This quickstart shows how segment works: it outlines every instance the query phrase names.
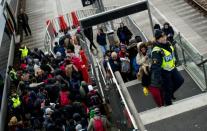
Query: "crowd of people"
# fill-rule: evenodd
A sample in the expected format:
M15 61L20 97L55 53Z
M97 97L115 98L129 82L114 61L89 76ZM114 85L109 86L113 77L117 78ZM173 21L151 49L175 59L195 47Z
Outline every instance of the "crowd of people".
M132 40L132 34L128 27L121 23L117 31L117 35L120 41L114 44L110 44L110 49L106 51L106 34L103 33L102 29L100 29L97 35L97 42L100 46L104 55L104 59L103 64L106 71L108 70L107 66L107 62L109 62L113 72L119 71L124 81L127 82L136 79L136 78L141 81L143 86L143 90L146 96L149 91L152 95L158 107L165 105L172 105L172 100L176 99L174 95L175 91L183 84L184 80L176 68L176 54L174 46L175 42L173 38L174 36L174 31L168 22L163 24L163 28L161 28L159 24L155 24L154 29L154 40L146 42L142 42L141 36L136 36Z
M34 130L36 131L40 130L51 131L82 131L86 130L90 131L94 130L99 131L109 130L110 124L106 116L108 116L106 108L103 103L102 98L96 89L94 89L95 83L92 82L89 74L90 68L87 57L81 47L79 42L81 36L79 28L76 34L72 37L66 30L65 34L56 41L54 49L55 56L50 54L46 54L38 48L31 50L23 44L19 50L19 57L20 63L17 67L9 66L9 70L8 73L12 84L11 88L11 92L8 103L8 130L13 131L21 131L26 130L30 131Z
M80 45L80 39L83 39L80 27L78 28L76 33L72 36L66 30L64 33L55 43L53 51L55 55L46 54L39 49L30 50L27 46L23 45L19 50L20 56L19 54L20 63L17 67L9 66L8 71L12 85L12 91L9 98L8 111L8 130L15 131L27 130L66 131L81 131L88 130L103 131L110 128L110 123L107 118L108 115L105 107L104 107L102 99L98 92L92 87L96 84L92 82L89 74L90 66L84 51ZM174 93L181 85L185 81L176 69L173 42L174 31L168 23L164 23L162 30L159 25L155 25L154 30L155 41L143 42L141 36L136 36L132 39L133 34L124 23L121 23L117 31L118 41L110 45L108 50L107 43L107 36L103 29L99 29L97 34L96 41L100 47L103 55L103 64L107 72L107 62L109 62L113 72L119 71L124 81L125 82L137 79L141 80L145 94L148 90L152 95L156 103L159 107L165 105L171 105L174 98L175 100ZM83 31L90 43L91 52L94 47L97 51L97 47L93 40L93 32L92 28L88 28Z

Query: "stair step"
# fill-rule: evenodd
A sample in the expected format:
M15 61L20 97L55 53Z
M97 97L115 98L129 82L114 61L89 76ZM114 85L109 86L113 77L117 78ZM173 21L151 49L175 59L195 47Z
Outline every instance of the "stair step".
M177 5L185 4L185 1L182 0L178 1L175 0L171 0L167 2L170 4Z
M176 7L176 9L174 6L175 12L180 13L189 11L194 10L195 10L195 9L188 5L189 6L178 7L180 8Z
M139 113L142 120L144 124L145 125L162 120L173 116L181 114L185 112L190 111L194 109L196 109L207 105L207 93L202 93L204 94L201 94L184 99L176 102L171 105L166 107L156 108Z

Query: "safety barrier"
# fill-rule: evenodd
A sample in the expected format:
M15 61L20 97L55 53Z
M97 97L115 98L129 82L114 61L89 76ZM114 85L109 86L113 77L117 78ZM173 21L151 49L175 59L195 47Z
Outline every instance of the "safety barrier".
M56 31L55 33L53 25L50 20L47 24L45 32L45 36L44 43L45 52L53 54L55 57L55 54L53 52L53 48L54 44L53 44L55 39L55 35Z
M7 110L8 96L9 91L10 87L10 79L8 74L6 72L4 83L4 88L3 92L2 101L0 115L0 131L5 131L6 118L7 114ZM13 65L14 56L15 48L15 41L13 35L12 37L10 47L8 61L7 65Z
M182 64L185 69L188 73L193 79L196 83L201 89L203 91L205 91L207 86L206 65L207 67L206 63L202 63L202 64L198 66L198 62L200 62L204 61L203 58L204 57L197 54L193 54L193 52L188 52L185 45L188 44L183 37L179 33L174 39L177 44L175 45L177 54L178 55L178 59L177 59L179 64Z

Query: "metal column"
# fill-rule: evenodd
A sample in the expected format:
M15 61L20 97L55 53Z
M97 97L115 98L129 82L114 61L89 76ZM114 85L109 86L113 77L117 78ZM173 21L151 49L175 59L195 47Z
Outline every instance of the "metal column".
M154 35L154 26L152 18L152 16L150 8L149 0L147 0L148 12L150 23L152 31L153 37Z

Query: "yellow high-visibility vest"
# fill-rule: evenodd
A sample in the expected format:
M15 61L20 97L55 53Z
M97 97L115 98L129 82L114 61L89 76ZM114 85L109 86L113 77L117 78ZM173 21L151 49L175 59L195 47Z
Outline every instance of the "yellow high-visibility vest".
M12 80L17 80L17 74L13 68L9 73L11 81ZM12 78L12 76L13 76L13 77Z
M27 57L29 51L28 50L26 46L25 45L24 49L19 49L21 52L21 58L23 58Z
M162 69L169 71L173 70L175 67L175 62L174 49L172 45L169 47L172 49L172 53L163 48L161 48L157 46L154 47L152 51L152 52L157 51L161 51L161 49L164 53L164 57L162 57L162 66L161 64Z
M13 103L13 108L15 108L21 105L21 101L20 101L19 97L15 98L14 97L11 99Z

